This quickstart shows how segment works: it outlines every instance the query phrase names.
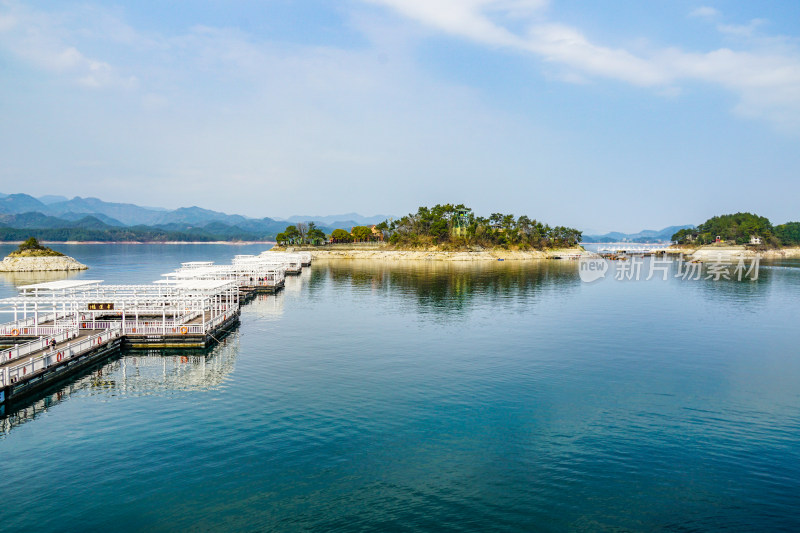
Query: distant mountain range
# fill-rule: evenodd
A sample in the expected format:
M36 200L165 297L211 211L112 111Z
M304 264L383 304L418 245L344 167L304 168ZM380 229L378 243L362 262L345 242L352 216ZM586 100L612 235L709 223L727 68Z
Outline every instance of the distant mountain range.
M313 221L327 233L339 228L348 230L357 225L372 225L389 217L378 215L367 217L354 213L324 216L294 216L286 220L265 217L260 219L228 214L193 206L171 210L157 207L144 207L133 204L106 202L96 198L67 197L50 195L38 198L25 194L0 194L0 240L20 240L35 230L38 238L48 240L196 240L201 241L224 240L272 240L290 224Z
M672 226L659 230L644 230L634 234L629 234L617 232L612 232L601 235L583 235L583 243L619 242L652 243L670 242L672 235L682 229L696 227L693 225L684 225L682 226Z
M372 225L393 217L389 215L362 216L356 212L337 215L296 215L284 220L277 218L253 218L210 210L194 206L171 210L158 207L145 207L127 203L106 202L100 199L75 197L71 199L62 196L48 195L37 198L26 194L0 194L0 241L22 240L32 235L44 240L109 241L123 240L162 241L249 241L272 240L290 224L314 221L326 234L340 228L347 230L358 225ZM633 234L612 232L601 235L583 235L583 242L669 242L672 235L681 229L695 227L690 225L668 227L661 230L646 230Z

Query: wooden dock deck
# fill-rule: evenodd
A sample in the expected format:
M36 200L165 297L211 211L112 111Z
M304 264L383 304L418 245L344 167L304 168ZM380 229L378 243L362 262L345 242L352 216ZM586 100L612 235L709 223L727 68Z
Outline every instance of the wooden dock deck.
M88 330L80 330L77 336L73 337L68 341L57 342L55 348L51 348L48 344L45 348L39 349L17 358L12 358L13 348L0 351L0 372L9 367L20 364L26 364L35 359L49 354L53 355L57 358L58 354L69 348L69 346L82 341L105 331L102 329L92 329Z

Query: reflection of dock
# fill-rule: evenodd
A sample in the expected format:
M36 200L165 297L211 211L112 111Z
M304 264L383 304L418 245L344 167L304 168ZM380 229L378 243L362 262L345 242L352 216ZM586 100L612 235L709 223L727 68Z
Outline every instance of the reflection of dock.
M299 275L287 278L286 283L284 289L286 293L292 294L296 294L301 292L303 288L308 282L308 276L304 275Z
M104 388L110 387L127 392L138 391L151 392L155 390L205 390L219 387L225 378L235 369L235 357L238 352L238 342L233 342L216 346L211 354L203 352L191 352L183 354L166 353L162 350L137 350L129 352L116 363L115 372L106 373Z
M254 315L262 319L273 320L282 316L284 312L284 295L280 294L274 296L258 295L249 303L245 312L249 315Z
M232 336L233 342L226 342L208 350L194 350L178 353L161 350L134 350L101 366L93 365L75 380L52 392L42 393L40 397L33 396L29 404L15 409L8 417L0 419L0 434L7 433L15 427L34 419L73 394L83 391L113 390L122 395L145 394L161 391L178 391L209 390L219 387L235 368L235 361L239 348L237 338ZM0 405L0 415L6 406Z
M270 254L266 252L258 256L237 256L233 264L216 266L211 263L185 263L182 268L151 285L104 285L98 280L62 280L22 286L17 297L0 300L0 311L13 315L13 321L0 325L0 403L38 390L103 359L121 347L189 349L203 348L217 342L238 325L241 305L260 292L273 293L283 286L285 273L290 269L300 270L311 259L301 254Z
M40 339L13 349L4 349L2 354L8 358L0 367L0 378L3 387L0 391L0 400L4 401L16 397L23 396L79 371L114 352L118 351L121 343L121 334L119 329L108 329L77 332L76 336L64 342L59 346L36 349ZM32 343L34 350L27 353L23 353ZM24 354L15 359L12 357L20 353Z

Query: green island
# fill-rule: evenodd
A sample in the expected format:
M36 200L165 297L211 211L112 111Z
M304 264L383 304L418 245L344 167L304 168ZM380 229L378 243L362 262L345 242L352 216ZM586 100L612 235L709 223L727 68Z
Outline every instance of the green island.
M698 246L714 244L727 245L749 245L762 250L792 247L800 245L800 222L789 222L775 226L765 217L750 213L736 213L712 217L693 229L683 229L672 235L672 240L678 245L691 245Z
M7 257L63 257L64 254L41 245L35 237L30 237L20 244L17 250L10 253Z
M275 237L279 246L318 246L326 244L373 243L383 243L387 250L430 250L451 252L487 250L529 251L576 247L580 242L583 234L578 229L561 226L552 227L525 215L516 217L512 214L493 213L488 217L476 216L471 209L462 204L438 204L433 207L419 207L416 213L411 213L396 220L386 220L373 226L354 226L350 232L336 228L328 237L312 223L291 225Z

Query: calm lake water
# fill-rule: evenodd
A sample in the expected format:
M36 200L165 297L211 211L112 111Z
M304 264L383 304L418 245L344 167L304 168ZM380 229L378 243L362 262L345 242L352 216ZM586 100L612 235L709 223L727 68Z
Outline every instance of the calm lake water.
M244 307L240 328L207 353L128 352L6 413L0 431L0 522L3 530L69 531L276 530L519 531L800 530L800 360L797 321L800 299L800 262L761 264L758 281L670 280L615 281L580 282L577 262L463 264L339 262L317 262L276 296L263 297ZM181 245L54 246L93 268L77 276L114 283L150 282L188 260L230 261L234 254L260 252L265 246ZM0 277L0 297L15 295L14 284L39 280Z

